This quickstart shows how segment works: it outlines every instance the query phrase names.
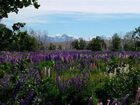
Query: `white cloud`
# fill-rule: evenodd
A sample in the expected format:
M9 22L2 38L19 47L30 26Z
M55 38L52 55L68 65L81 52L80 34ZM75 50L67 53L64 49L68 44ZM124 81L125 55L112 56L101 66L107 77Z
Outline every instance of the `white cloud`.
M43 9L49 12L51 11L54 12L52 11L59 12L76 12L93 13L140 13L140 8L139 3L140 5L140 0L41 0L41 3L43 3L42 8Z
M140 12L140 0L39 0L41 7L38 9L33 8L33 6L26 8L23 9L19 11L18 15L14 13L10 13L9 18L10 20L15 21L20 21L28 23L34 23L36 22L41 23L48 22L47 17L47 15L51 14L60 13L68 13L79 12L85 14L89 14L87 13L94 14L92 13L103 14L109 14L122 13L120 14L127 13L135 13L139 14ZM41 16L43 15L46 16L46 20L38 20L33 17Z

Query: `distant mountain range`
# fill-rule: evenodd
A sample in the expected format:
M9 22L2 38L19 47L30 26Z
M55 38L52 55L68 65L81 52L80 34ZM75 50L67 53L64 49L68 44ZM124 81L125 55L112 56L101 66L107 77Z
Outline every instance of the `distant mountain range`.
M72 41L76 38L66 35L67 34L64 34L60 36L53 36L55 37L48 36L47 39L48 42L61 42Z

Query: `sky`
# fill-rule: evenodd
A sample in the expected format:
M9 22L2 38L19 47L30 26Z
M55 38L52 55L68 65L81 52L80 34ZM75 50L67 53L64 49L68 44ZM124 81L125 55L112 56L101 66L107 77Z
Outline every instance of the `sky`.
M98 35L101 36L106 37L110 37L115 33L119 33L122 37L126 32L133 31L136 27L140 26L140 0L39 0L40 8L38 9L33 8L33 6L20 10L18 14L12 13L10 13L8 18L7 19L3 19L2 22L6 24L10 27L13 23L18 22L25 22L28 29L32 29L36 31L41 31L41 32L45 31L47 32L49 36L53 36L65 34L77 38L81 37L87 40Z

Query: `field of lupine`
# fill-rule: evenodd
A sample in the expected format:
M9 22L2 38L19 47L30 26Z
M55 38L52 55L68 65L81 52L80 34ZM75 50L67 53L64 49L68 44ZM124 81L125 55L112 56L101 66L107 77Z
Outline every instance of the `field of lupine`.
M140 100L140 52L130 52L132 51L124 52L126 51L118 52L106 51L102 52L82 51L55 51L51 52L0 52L0 105L138 105Z

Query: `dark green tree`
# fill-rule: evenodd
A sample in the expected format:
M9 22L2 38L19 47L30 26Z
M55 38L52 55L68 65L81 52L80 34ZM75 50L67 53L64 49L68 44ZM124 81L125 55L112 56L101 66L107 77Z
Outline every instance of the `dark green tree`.
M2 27L0 28L0 35L2 36L0 37L1 39L0 40L1 42L0 42L1 43L0 46L1 47L0 50L17 50L17 47L14 46L17 44L19 45L19 44L25 44L25 45L20 45L21 48L18 47L18 49L20 49L20 50L29 50L29 48L27 48L27 42L29 45L28 47L32 47L30 50L32 50L32 48L33 48L32 45L35 45L36 42L36 39L28 35L27 32L20 32L20 28L24 27L25 23L16 23L12 27L13 28L13 31L7 28L4 25L1 25L0 27ZM15 13L18 13L19 10L26 7L28 7L28 6L33 5L35 8L39 8L40 5L38 4L38 0L0 0L0 23L2 18L8 18L8 13L15 12ZM19 39L22 37L22 38L24 38L23 40L26 38L25 42L24 43L22 43L22 41L21 41L22 39L20 40ZM36 48L35 46L33 47ZM26 45L26 48L25 48ZM23 37L23 36L25 36ZM29 39L27 40L27 39ZM29 40L31 40L29 41ZM31 44L31 46L30 45ZM25 43L26 43L26 44ZM34 43L34 44L33 43ZM24 46L24 47L23 46Z
M12 42L13 38L13 33L11 29L10 31L10 29L5 26L7 25L1 24L0 25L0 51L4 50L7 51L5 50L10 50L10 46Z
M14 32L19 31L21 31L19 30L25 26L27 24L23 23L17 22L19 23L14 23L12 27L12 28Z
M112 49L113 51L117 51L121 50L121 39L117 33L115 33L112 37Z
M83 38L79 38L78 45L78 49L80 50L84 50L86 46L86 42Z
M135 46L135 50L140 50L140 27L137 28L136 27L134 33L133 31L132 39L134 40Z
M79 38L79 39L74 40L71 44L74 50L75 49L80 50L84 50L86 47L86 42L83 38Z
M31 5L32 5L36 8L39 8L40 5L38 4L38 0L0 0L0 19L2 19L4 17L8 18L6 17L8 17L8 13L13 12L18 13L19 9L21 9L25 7L27 7Z
M48 49L51 50L56 50L56 46L52 43L51 42Z
M62 45L59 45L58 48L60 50L62 50Z
M15 37L15 42L13 42L13 48L11 49L14 49L18 51L34 51L38 50L38 44L39 44L36 38L32 36L31 36L26 32L28 31L23 31L25 32L18 32L16 36Z
M35 51L39 49L38 45L40 45L40 44L36 38L35 37L28 34L27 31L20 31L20 29L16 31L13 31L8 28L3 24L0 24L0 51L8 51L6 50L10 51L8 50L13 51Z
M78 43L79 43L77 39L75 40L71 43L73 49L79 49L79 47Z
M101 51L103 46L103 44L105 44L104 40L102 38L98 36L97 37L92 39L88 44L87 49L95 51Z
M124 43L123 49L126 51L130 51L135 50L135 44L133 40L133 36L132 38L133 34L133 31L131 32L126 33L123 39L123 43Z

